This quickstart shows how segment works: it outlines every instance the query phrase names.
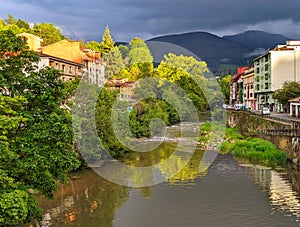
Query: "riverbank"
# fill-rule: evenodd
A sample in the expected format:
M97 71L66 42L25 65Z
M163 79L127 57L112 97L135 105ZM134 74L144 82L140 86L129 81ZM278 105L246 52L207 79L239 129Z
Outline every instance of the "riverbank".
M286 153L277 148L275 145L270 142L260 138L245 137L238 133L238 130L235 128L226 128L224 141L222 143L219 148L220 153L225 154L230 152L236 157L249 159L247 160L251 161L260 162L269 165L284 165L287 161L287 157ZM199 141L201 141L201 145L205 147L205 146L209 141L212 135L211 134L212 122L207 122L200 126L200 136Z

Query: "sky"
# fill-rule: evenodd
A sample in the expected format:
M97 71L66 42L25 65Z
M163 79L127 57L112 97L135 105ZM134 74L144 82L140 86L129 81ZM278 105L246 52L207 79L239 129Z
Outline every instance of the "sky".
M44 22L53 23L62 30L64 35L69 36L73 39L83 39L87 41L94 40L100 41L105 27L107 24L115 41L123 41L127 42L135 37L139 37L146 40L150 38L168 34L177 34L195 31L206 31L220 36L240 33L249 30L260 30L272 33L281 34L289 38L296 39L300 39L300 0L236 0L84 0L0 0L0 18L5 19L9 13L18 19L25 20L31 24Z

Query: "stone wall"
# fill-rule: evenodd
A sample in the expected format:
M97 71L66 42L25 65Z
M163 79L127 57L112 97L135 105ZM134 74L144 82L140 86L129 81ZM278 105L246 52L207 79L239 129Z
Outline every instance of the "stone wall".
M243 111L227 111L227 123L229 127L237 127L240 133L245 136L257 137L262 138L273 143L280 149L286 152L288 159L294 163L300 166L300 141L298 124L294 124L291 122L287 122L276 120L273 118L269 118L258 115L253 114L249 112Z

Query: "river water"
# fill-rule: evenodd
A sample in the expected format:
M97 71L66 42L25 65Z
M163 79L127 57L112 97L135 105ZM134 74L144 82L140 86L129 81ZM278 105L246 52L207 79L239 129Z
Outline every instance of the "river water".
M179 173L162 183L147 187L135 188L118 185L104 179L90 169L86 169L76 172L69 184L60 186L60 190L55 193L54 201L43 198L39 199L44 211L44 218L40 225L46 227L66 227L70 226L95 227L153 227L210 226L300 226L300 176L298 171L289 166L282 168L272 168L256 164L251 164L235 160L231 154L219 155L208 169L198 168L205 151L197 149L190 161ZM168 157L177 145L173 142L168 142L163 144L153 152L147 153L134 153L126 155L124 162L128 165L147 166L152 165L156 158ZM131 182L143 181L140 176L131 175ZM182 160L178 157L177 164L181 164ZM160 172L168 171L161 167ZM38 226L36 223L31 226Z

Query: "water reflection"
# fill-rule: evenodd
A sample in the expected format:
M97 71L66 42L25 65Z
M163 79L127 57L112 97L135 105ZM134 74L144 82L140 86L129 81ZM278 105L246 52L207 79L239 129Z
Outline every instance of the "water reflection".
M299 172L290 166L286 169L279 171L260 165L247 164L234 161L231 155L220 155L209 170L201 165L204 152L200 150L196 150L188 164L183 166L183 157L175 156L176 162L183 169L169 179L166 183L151 187L133 189L114 184L103 179L90 170L82 170L71 180L69 184L61 187L54 200L40 199L45 212L43 221L40 226L48 227L77 226L97 227L106 226L139 226L146 221L145 226L166 226L166 220L173 222L173 226L182 226L186 223L193 223L188 226L205 226L214 223L218 226L222 223L226 226L231 226L228 217L233 217L232 222L250 226L257 226L257 222L262 226L290 226L300 219L300 204L298 191L300 183ZM154 152L128 154L125 161L127 165L146 166L169 158L174 149L174 144L164 144ZM142 181L151 180L154 176L142 176L132 173L126 177L132 181ZM169 173L168 166L162 165L160 169L161 174ZM152 223L148 223L146 218L156 220ZM175 215L170 221L169 215Z
M70 225L81 226L89 226L93 227L104 226L102 227L112 226L112 222L115 217L115 211L128 199L129 193L128 188L114 184L103 179L92 171L88 170L81 170L78 177L80 178L71 180L69 184L60 187L60 191L54 195L56 199L52 200L49 200L41 198L40 201L45 213L41 226L46 227L66 226Z
M270 205L272 205L274 209L284 213L285 216L289 216L294 218L298 223L300 220L300 202L299 191L298 191L300 183L299 178L299 170L295 169L290 164L287 169L279 171L274 170L269 167L258 165L246 165L242 164L242 166L250 167L250 171L254 176L256 182L260 187L263 192L265 192L269 199Z

